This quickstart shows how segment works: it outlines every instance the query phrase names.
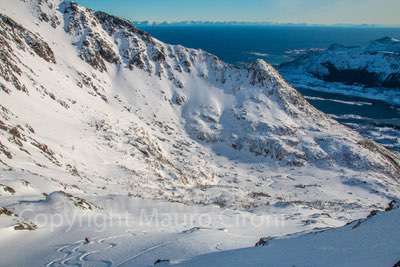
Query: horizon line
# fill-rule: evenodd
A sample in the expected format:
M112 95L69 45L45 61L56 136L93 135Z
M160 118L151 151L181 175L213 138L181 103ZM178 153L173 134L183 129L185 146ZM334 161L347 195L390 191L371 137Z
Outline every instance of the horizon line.
M254 25L287 26L308 26L331 27L363 27L390 28L400 28L400 24L370 23L354 23L350 22L330 23L321 23L303 22L299 22L265 21L257 21L235 20L195 20L197 19L189 20L170 20L172 21L164 20L153 20L147 19L137 20L116 14L107 10L90 7L84 4L80 4L78 0L69 0L85 7L94 11L100 11L126 20L136 25L152 25L156 26L169 25L231 25Z
M354 23L340 23L328 24L320 23L282 22L260 21L211 21L193 20L171 21L161 21L143 20L139 21L131 20L132 23L136 25L161 26L166 25L166 26L171 25L254 25L287 26L312 26L335 27L365 27L396 28L400 28L400 24L370 24L366 23L362 24Z

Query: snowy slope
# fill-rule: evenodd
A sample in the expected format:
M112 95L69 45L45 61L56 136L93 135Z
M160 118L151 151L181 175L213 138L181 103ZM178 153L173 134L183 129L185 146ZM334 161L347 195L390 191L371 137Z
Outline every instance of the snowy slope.
M400 226L398 222L400 215L400 210L398 209L385 213L381 213L365 220L356 221L341 228L307 234L291 236L275 240L270 241L263 247L243 249L201 256L185 263L177 264L172 266L239 266L243 267L248 266L300 266L352 266L369 267L381 266L396 267L400 262L400 248L398 245L400 242Z
M400 104L400 95L399 91L400 85L400 41L391 37L387 37L370 42L369 45L361 47L347 47L340 45L333 45L325 50L313 50L301 55L292 62L282 64L279 69L289 81L298 86L304 86L309 87L313 84L315 88L320 87L328 87L326 91L332 91L384 100L396 104ZM343 85L337 84L328 84L320 81L332 83L340 83Z
M1 0L0 5L0 105L0 205L8 210L0 217L0 230L5 233L0 249L12 242L16 252L24 247L23 236L28 244L42 243L26 257L40 259L39 265L51 262L61 252L54 249L64 242L78 243L74 253L80 251L84 230L94 235L90 227L82 228L64 219L59 231L50 231L55 227L34 217L38 214L57 214L67 202L63 218L87 209L89 218L130 211L115 204L102 203L102 199L120 198L126 203L142 203L143 199L154 200L145 206L158 205L155 200L184 203L190 207L206 205L222 213L227 209L243 212L250 217L278 216L290 226L272 232L277 235L319 227L338 226L367 215L370 210L384 208L387 202L399 197L399 157L391 152L336 122L314 108L266 62L259 61L244 67L231 66L203 51L165 44L137 29L125 20L59 0ZM182 258L180 246L189 247L186 256L193 256L216 250L248 246L261 233L269 232L265 228L256 233L237 227L236 234L243 237L236 241L222 231L219 240L205 238L202 232L194 239L205 243L203 249L176 242L173 248L156 247L151 250L175 253L175 258ZM132 231L130 227L109 227L103 231L110 237L120 232ZM103 254L120 260L132 252L120 245L117 254ZM0 262L26 264L26 259L10 254ZM167 239L174 240L184 226L163 229L171 234ZM21 234L14 228L18 226L34 230ZM154 233L148 248L162 237ZM153 259L141 260L141 253L135 260L148 265ZM168 203L168 212L175 212L174 205ZM162 231L151 225L145 231ZM82 261L85 256L78 253L76 258ZM127 221L135 221L133 214ZM51 208L46 203L56 203ZM136 232L140 227L134 222ZM27 214L26 209L36 211Z

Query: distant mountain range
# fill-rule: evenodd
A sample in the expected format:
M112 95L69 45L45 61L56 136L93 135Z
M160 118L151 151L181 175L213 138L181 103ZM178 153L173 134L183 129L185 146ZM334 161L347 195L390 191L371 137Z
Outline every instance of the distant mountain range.
M337 44L332 45L326 49L300 51L297 57L294 61L282 64L279 68L284 77L297 87L301 87L305 84L314 84L322 81L330 83L339 83L345 86L351 86L346 89L348 94L356 94L359 90L364 97L381 99L394 104L400 105L400 41L394 38L389 37L385 37L380 39L372 41L367 46L358 46L348 47ZM321 88L319 85L314 88Z
M201 26L202 25L216 26L221 25L234 25L263 26L261 25L270 26L280 26L307 27L305 26L314 27L346 27L369 28L400 28L400 24L396 25L374 24L353 24L349 23L331 24L323 24L301 23L276 22L262 21L258 22L244 21L198 21L195 20L191 21L133 21L133 24L137 26L184 26L197 25Z

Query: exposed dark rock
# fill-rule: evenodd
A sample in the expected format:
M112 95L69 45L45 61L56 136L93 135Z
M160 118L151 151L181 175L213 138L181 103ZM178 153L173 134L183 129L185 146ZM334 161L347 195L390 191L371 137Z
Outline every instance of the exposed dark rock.
M272 197L268 194L263 192L253 192L249 194L249 197L254 198L267 198Z
M27 44L31 47L36 54L48 62L55 63L56 63L55 57L53 52L47 43L42 40L39 38L33 38L32 35L27 35L25 40Z
M166 58L165 53L159 48L157 48L156 51L155 51L152 59L157 62L163 63L164 61L165 63Z
M321 65L325 66L328 70L328 74L324 75L317 75L317 77L323 80L330 82L340 82L345 84L354 85L363 85L369 87L379 87L396 88L400 88L400 73L394 73L390 75L387 79L383 80L379 77L382 76L378 73L370 72L366 69L337 69L335 65L330 62L327 62Z
M65 31L73 35L80 37L81 41L76 44L80 50L80 58L101 72L108 71L105 62L113 64L120 64L119 55L114 51L112 43L110 43L97 32L93 32L92 27L98 25L99 22L92 11L79 8L76 3L64 3L64 16L67 23L65 26Z
M32 145L39 149L42 154L43 155L50 161L54 164L58 166L61 166L61 164L57 159L55 153L45 144L43 144L32 138L30 139L32 140L31 143Z
M10 41L12 40L16 43L19 44L22 49L24 49L23 45L25 44L29 46L36 54L48 62L56 63L55 57L53 52L47 43L40 37L36 34L29 31L20 25L10 18L4 15L0 15L0 34L6 39Z
M376 216L379 212L378 210L374 210L372 211L371 211L369 215L366 217L369 218Z
M66 165L66 166L69 173L74 176L80 176L80 175L76 167L69 164Z
M295 185L295 188L302 189L304 189L312 187L320 187L320 185L316 184L311 184L307 185L301 184L297 184L299 185Z
M11 90L9 89L4 85L0 83L0 89L4 92L8 94L12 93L11 92Z
M255 247L261 247L268 246L269 242L269 241L273 240L273 237L262 237L264 238L260 238L260 239L255 245Z
M100 208L97 206L82 198L74 196L71 194L67 193L63 191L59 191L61 192L57 192L62 194L72 202L76 207L81 209L84 210L95 210ZM47 198L49 197L48 195Z
M45 0L37 0L37 5L35 6L37 14L38 17L41 22L49 23L53 28L57 28L58 25L60 25L60 21L56 14L52 13L54 12L47 13L43 10L43 6L46 5L47 8L53 11L55 11L56 6L51 2L53 1Z
M2 207L0 207L0 217L1 215L10 216L16 216L13 212L6 208Z
M22 73L21 69L18 67L18 63L15 58L13 50L8 42L2 33L1 22L0 20L0 45L3 49L0 49L0 75L4 80L13 84L16 89L20 91L27 92L26 86L20 82L19 77ZM9 94L12 90L6 89L5 91ZM2 88L3 92L5 87L3 84Z
M133 66L135 66L139 68L140 69L144 69L145 67L145 63L143 59L142 60L142 55L138 54L132 56L129 61L128 64L129 68L132 69L133 69Z
M14 138L18 138L20 139L22 138L21 134L18 129L17 127L14 127L10 129L9 132Z
M46 154L50 156L53 156L54 154L54 152L50 150L48 146L45 144L37 143L33 143L31 144L35 146L39 149Z
M170 260L165 260L159 259L155 261L154 264L155 265L163 264L164 263L169 264Z
M356 229L357 228L365 222L366 220L376 216L377 215L382 211L376 210L372 210L368 216L367 215L367 219L364 219L358 220L354 222L350 222L349 224L354 224L352 227L352 229ZM385 212L388 212L394 209L396 209L400 207L399 203L395 200L394 200L390 202L388 206L385 210Z
M114 34L117 29L125 29L132 33L136 34L140 36L146 41L152 43L154 43L150 35L147 33L133 26L133 23L127 20L114 16L112 16L104 12L98 11L94 14L100 22L103 27L110 35Z
M8 193L13 195L14 194L17 192L11 187L3 184L0 184L0 188L4 189L2 190Z
M267 86L271 84L275 84L276 83L267 68L270 67L264 61L260 60L257 61L249 65L248 68L250 80L250 83L253 85L259 84L263 86Z
M8 131L9 128L8 127L4 122L0 120L0 130L7 131Z
M395 209L400 208L400 203L398 201L394 200L390 202L388 206L385 210L386 212L391 211Z
M176 104L180 106L184 104L186 100L186 97L182 95L176 95L174 101Z
M104 91L104 88L100 88L96 85L91 77L81 72L78 72L79 76L81 76L82 80L78 83L78 86L83 87L83 85L87 88L91 89L93 91L88 93L92 95L95 96L99 96L104 102L108 103L108 100L106 96L99 91Z
M29 51L31 54L35 54L50 63L56 63L54 54L49 45L38 35L29 31L8 17L0 14L0 45L2 49L0 49L0 77L3 77L5 81L11 82L18 91L28 92L25 85L20 81L20 77L22 74L20 67L23 64L14 53L14 45L18 49L25 51ZM2 84L1 89L7 93L12 92Z
M18 223L14 226L14 230L21 231L33 231L37 229L38 228L37 225L31 222L20 222Z
M0 141L0 152L2 152L8 159L12 159L12 155L8 150L6 146L4 146Z

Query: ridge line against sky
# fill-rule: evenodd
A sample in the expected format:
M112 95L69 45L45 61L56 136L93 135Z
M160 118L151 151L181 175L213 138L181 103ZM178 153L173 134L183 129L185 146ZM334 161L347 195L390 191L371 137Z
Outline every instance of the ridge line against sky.
M400 26L400 18L398 12L400 8L400 0L281 0L157 0L75 0L79 3L96 10L100 10L135 21L168 22L193 21L220 22L228 21L254 23L301 24L332 25L338 24L349 25L360 25L364 24L375 25Z

